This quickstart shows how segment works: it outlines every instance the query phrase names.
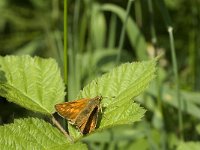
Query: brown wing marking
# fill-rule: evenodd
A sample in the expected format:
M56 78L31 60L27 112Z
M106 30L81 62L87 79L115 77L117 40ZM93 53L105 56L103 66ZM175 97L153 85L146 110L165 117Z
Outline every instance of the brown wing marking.
M98 112L99 110L100 104L100 100L102 100L98 97L96 97L94 98L89 100L87 106L83 108L83 109L79 114L76 119L74 124L79 127L80 126L86 122L87 122L87 121L96 107L98 108Z
M90 99L88 98L82 98L84 99L75 100L77 101L68 102L57 104L56 103L55 108L59 115L67 119L68 119L73 125L75 121L76 119L76 118L78 115L87 104Z
M98 115L99 109L98 111L98 106L94 108L94 109L87 120L81 125L79 126L77 126L80 131L82 134L86 134L91 132L95 129L97 122Z

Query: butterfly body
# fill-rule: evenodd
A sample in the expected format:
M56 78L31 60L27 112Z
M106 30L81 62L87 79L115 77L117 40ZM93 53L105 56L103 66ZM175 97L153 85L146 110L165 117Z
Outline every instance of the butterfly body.
M98 96L94 98L85 98L77 100L71 102L67 102L55 105L55 108L59 115L67 119L71 124L76 126L80 131L82 134L86 134L92 132L95 128L97 123L98 115L98 114L100 110L100 103L102 99L102 97L100 96Z

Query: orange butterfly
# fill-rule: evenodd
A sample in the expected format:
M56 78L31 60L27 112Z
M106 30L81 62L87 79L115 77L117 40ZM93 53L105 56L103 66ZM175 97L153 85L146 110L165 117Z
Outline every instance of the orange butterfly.
M100 105L101 99L102 101L102 96L96 96L98 97L90 98L85 98L77 100L70 102L66 102L58 104L55 105L55 108L59 115L67 119L71 124L76 126L80 131L82 134L86 134L92 132L95 128L97 123L98 115L99 112L101 108Z

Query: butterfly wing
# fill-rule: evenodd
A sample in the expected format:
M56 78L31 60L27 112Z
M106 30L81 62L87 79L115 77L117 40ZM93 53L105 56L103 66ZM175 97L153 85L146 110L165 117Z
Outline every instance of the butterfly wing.
M58 104L55 105L55 108L59 115L69 120L70 122L70 123L74 124L76 119L76 118L83 109L87 104L90 99L88 98L82 98L84 99L80 99L75 101L70 102L66 102Z
M80 131L82 134L86 134L91 132L95 129L97 122L98 114L99 110L98 106L94 108L89 117L88 119L87 117L87 121L86 119L84 123L79 126L77 126Z

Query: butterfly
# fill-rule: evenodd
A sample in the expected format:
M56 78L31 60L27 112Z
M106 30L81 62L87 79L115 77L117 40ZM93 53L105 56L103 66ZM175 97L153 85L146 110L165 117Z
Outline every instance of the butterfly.
M58 104L55 105L55 108L58 114L69 121L69 123L76 126L82 134L86 134L91 132L94 131L95 128L97 123L98 117L99 112L101 109L100 103L102 99L102 96L97 96L93 98L84 98L77 100L69 102L66 102Z

